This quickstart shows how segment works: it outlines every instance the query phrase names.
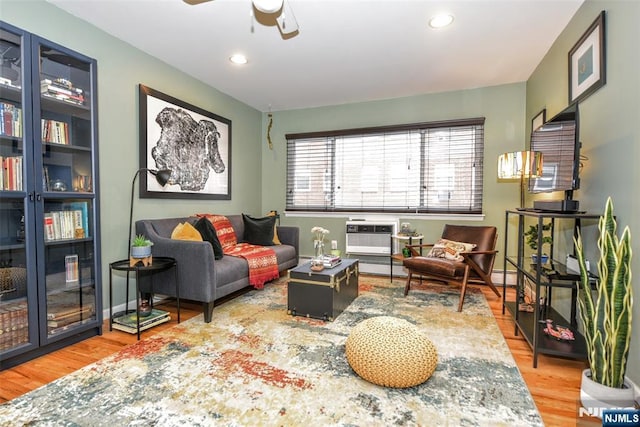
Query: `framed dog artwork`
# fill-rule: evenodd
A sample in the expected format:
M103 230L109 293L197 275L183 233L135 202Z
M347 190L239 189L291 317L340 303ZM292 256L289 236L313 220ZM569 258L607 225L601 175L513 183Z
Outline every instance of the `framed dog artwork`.
M145 173L140 175L140 189L139 193L141 198L167 198L231 200L231 120L222 117L140 84L139 91L140 168L171 170L171 176L168 183L163 187Z

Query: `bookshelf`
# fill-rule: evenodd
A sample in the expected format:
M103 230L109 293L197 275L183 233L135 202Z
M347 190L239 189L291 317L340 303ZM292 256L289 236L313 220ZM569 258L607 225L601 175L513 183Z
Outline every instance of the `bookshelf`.
M99 227L97 139L96 61L79 53L0 21L0 50L3 60L0 72L0 199L0 369L4 369L102 332L102 302Z

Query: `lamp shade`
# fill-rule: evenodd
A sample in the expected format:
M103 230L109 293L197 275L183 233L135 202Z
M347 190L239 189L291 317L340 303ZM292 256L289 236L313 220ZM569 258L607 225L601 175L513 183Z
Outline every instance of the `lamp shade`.
M147 171L156 177L156 181L158 182L160 186L165 186L166 184L169 180L171 176L172 171L170 170L165 169L161 170L149 170Z
M516 179L538 177L542 175L543 169L543 153L536 151L521 151L517 152L510 152L500 155L498 161L498 179Z

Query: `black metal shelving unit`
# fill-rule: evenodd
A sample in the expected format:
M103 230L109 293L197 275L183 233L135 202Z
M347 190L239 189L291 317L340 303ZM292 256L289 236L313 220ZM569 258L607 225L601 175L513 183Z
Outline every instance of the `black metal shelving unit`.
M546 219L551 221L555 233L557 221L572 221L574 237L579 231L583 220L597 221L601 215L582 213L547 212L531 210L507 210L505 214L503 288L503 314L507 309L515 321L515 335L521 334L533 350L533 368L537 367L538 354L543 354L581 360L587 360L587 351L584 336L577 330L577 282L580 278L578 273L568 270L565 264L559 261L552 244L550 250L551 258L548 265L536 264L527 261L524 252L525 219L530 218L538 223L538 260L542 257L542 226ZM555 287L571 289L571 312L569 320L552 307L552 291ZM555 325L570 326L575 338L575 341L560 341L544 333L546 319L551 319ZM520 296L523 294L526 280L530 281L535 288L535 297L533 303L534 312L519 311ZM507 301L506 293L507 283L507 270L514 267L516 274L516 296L514 301ZM509 254L509 230L510 220L517 216L517 254ZM539 300L544 290L545 296L543 301Z

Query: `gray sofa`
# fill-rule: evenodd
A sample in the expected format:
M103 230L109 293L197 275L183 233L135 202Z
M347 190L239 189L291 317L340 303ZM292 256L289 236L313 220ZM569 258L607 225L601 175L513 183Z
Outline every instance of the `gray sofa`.
M215 301L236 291L249 286L249 273L247 261L242 258L227 256L215 261L212 245L206 241L173 240L169 237L177 224L187 221L193 224L198 219L194 217L183 217L179 218L149 219L136 221L136 233L146 235L149 240L153 241L153 256L163 256L176 258L178 269L180 298L202 302L205 322L211 321ZM278 268L281 273L298 265L299 235L299 227L277 226L277 234L282 244L270 246L275 252L278 264ZM173 271L166 271L153 275L153 292L175 297L175 276ZM242 215L227 215L236 233L238 242L243 242L244 226Z

